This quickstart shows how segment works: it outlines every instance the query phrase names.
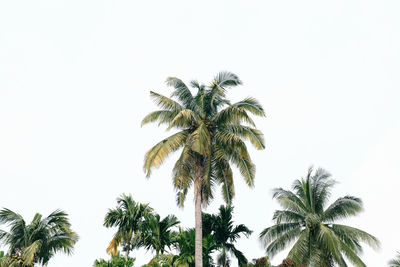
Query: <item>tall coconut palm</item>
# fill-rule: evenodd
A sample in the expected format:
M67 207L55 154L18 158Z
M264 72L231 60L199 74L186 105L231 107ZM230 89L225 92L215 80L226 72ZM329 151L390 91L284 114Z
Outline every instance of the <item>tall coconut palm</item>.
M243 253L235 247L235 242L239 239L242 234L247 237L253 232L243 224L235 226L232 219L233 211L233 207L229 206L220 206L218 214L210 217L212 221L211 223L211 227L213 230L213 234L216 239L216 243L221 246L221 252L218 256L218 266L226 267L230 266L230 262L229 258L227 254L228 252L232 254L237 258L238 262L238 266L241 266L247 264L247 260Z
M152 122L168 125L168 129L175 128L178 132L164 139L153 147L145 154L144 169L149 178L152 169L160 166L168 155L175 151L182 149L180 156L173 170L173 183L177 193L177 204L183 206L188 190L194 186L195 210L196 248L196 267L202 267L202 233L201 214L202 206L206 206L213 197L213 186L217 184L222 185L222 193L226 203L231 203L234 193L234 182L230 163L238 167L248 186L254 186L255 167L251 159L244 141L248 140L258 149L264 149L264 141L262 133L255 128L255 124L249 113L259 116L265 116L263 108L256 99L249 97L232 105L225 95L228 89L242 83L235 74L227 72L220 72L208 86L200 84L195 80L190 83L192 88L197 91L194 95L187 85L177 78L171 77L167 79L167 85L174 88L170 98L151 91L151 96L161 109L150 113L142 120L142 125Z
M398 252L396 258L393 259L389 261L389 266L392 267L400 267L400 252Z
M346 266L345 257L356 266L366 266L359 256L362 251L361 242L365 243L376 249L380 244L374 236L356 228L334 223L338 220L359 214L362 210L362 203L361 199L351 196L342 197L327 206L331 190L335 183L330 177L329 173L322 169L318 169L314 173L311 167L306 177L300 180L296 180L293 185L293 192L281 188L275 189L273 196L284 209L275 211L273 218L276 224L263 230L260 235L261 240L265 246L267 254L272 256L289 246L292 242L296 241L289 253L288 257L300 264L315 266L332 266L336 264L340 266Z
M9 226L9 232L0 230L0 241L9 247L9 252L10 258L19 262L23 262L23 266L33 266L37 264L47 265L49 261L56 253L61 252L71 254L74 246L78 239L78 235L70 229L71 226L66 213L60 210L56 210L48 216L43 218L42 214L36 213L31 223L27 224L21 215L5 208L0 211L0 224L5 224Z
M118 255L118 246L122 246L125 253L126 260L127 258L128 260L130 251L135 248L135 244L133 241L135 233L136 233L141 229L141 225L145 218L147 216L152 212L152 208L145 204L138 203L134 201L131 195L122 194L117 200L118 206L114 209L109 209L105 217L104 222L104 226L108 228L111 227L118 227L117 231L110 243L106 251L115 256Z
M156 257L161 253L165 253L167 246L169 249L174 240L174 236L173 227L177 226L180 223L177 218L173 215L167 216L161 220L160 215L156 214L157 215L151 215L146 217L142 227L142 239L143 245L146 249L150 249L156 252Z

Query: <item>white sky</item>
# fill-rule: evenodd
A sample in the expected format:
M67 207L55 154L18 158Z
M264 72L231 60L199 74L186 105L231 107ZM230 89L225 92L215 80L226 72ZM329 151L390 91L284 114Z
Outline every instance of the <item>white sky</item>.
M102 227L105 212L116 205L115 199L122 193L131 193L136 201L148 203L163 216L171 213L177 215L183 226L192 227L195 221L191 195L184 209L176 208L171 180L171 167L178 155L173 156L146 181L142 169L144 153L156 142L167 135L163 128L152 126L140 127L141 118L156 108L149 98L149 90L170 94L163 81L169 76L176 76L188 81L194 78L207 83L220 70L233 71L244 81L244 85L229 92L229 98L239 100L249 95L258 98L267 110L268 118L256 120L266 137L267 149L263 151L250 150L257 167L256 186L253 190L247 188L236 171L235 221L249 226L254 232L250 239L240 241L238 245L249 259L264 256L257 237L261 230L270 225L273 212L278 207L271 197L271 189L280 186L288 188L294 180L304 175L311 164L326 168L340 183L335 189L332 200L349 193L364 199L365 212L355 219L346 222L376 235L383 244L378 253L367 249L362 257L369 266L384 266L400 249L398 223L400 216L397 210L400 169L399 162L400 140L399 74L400 68L400 1L199 1L49 1L0 1L0 172L1 182L0 207L8 207L30 220L36 211L46 215L59 207L68 212L74 229L80 236L73 257L58 255L50 262L49 267L91 266L96 258L107 257L105 250L114 231ZM140 251L131 254L137 258L136 267L146 263L152 256ZM218 197L206 211L214 213L222 202ZM273 258L273 263L279 263L285 255L281 254Z

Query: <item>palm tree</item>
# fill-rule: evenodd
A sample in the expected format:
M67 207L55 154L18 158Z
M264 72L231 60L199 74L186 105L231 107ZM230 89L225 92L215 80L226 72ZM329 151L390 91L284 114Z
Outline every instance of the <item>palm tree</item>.
M146 217L142 229L142 238L143 246L147 249L153 249L156 253L156 257L161 253L163 254L166 250L167 246L169 249L174 240L174 234L172 228L180 223L174 215L170 215L161 220L160 215L156 214L157 215L151 215Z
M118 227L117 231L110 243L109 247L107 248L107 252L115 256L118 255L118 246L122 246L125 253L126 260L127 258L128 260L130 251L135 248L134 235L136 233L141 229L141 225L146 217L152 212L152 208L145 204L138 203L134 201L131 195L122 194L117 200L118 206L114 209L109 209L105 217L104 222L104 226L108 228L111 227Z
M261 241L265 245L267 254L271 256L284 249L297 240L287 256L300 264L316 266L332 266L336 264L340 266L347 266L344 257L357 266L367 266L358 256L362 251L361 241L375 248L379 247L379 241L373 236L359 229L344 225L335 223L335 221L357 215L362 211L362 200L352 196L341 197L326 208L331 189L335 183L330 177L329 173L322 169L317 169L313 175L313 168L310 168L306 178L294 181L293 188L294 192L280 188L274 190L274 197L284 209L275 211L273 219L276 224L263 230L260 235Z
M241 266L247 264L247 260L243 253L236 248L234 244L240 237L243 233L247 238L252 232L243 223L234 227L232 218L233 212L233 207L229 206L225 206L221 205L219 209L219 213L216 215L212 215L204 214L203 218L206 224L211 226L206 227L212 229L212 235L214 235L216 239L216 243L221 247L221 252L218 256L217 263L218 261L218 266L222 266L225 267L230 266L230 261L227 252L232 253L238 260L238 266Z
M150 91L151 96L161 109L150 113L142 120L142 125L152 122L157 122L168 125L168 129L175 128L179 131L158 143L145 154L144 169L148 178L153 168L160 166L168 155L182 148L181 154L173 169L173 183L177 193L177 204L183 206L188 191L193 184L195 197L196 267L202 267L202 231L201 214L202 206L206 206L213 197L213 185L217 184L222 185L222 193L226 202L231 203L234 193L234 187L233 176L230 163L236 164L249 187L254 185L255 167L247 150L244 140L248 140L258 149L264 149L263 133L255 128L255 124L249 115L265 116L264 110L257 100L249 97L232 105L227 99L225 93L230 87L239 86L242 82L235 74L227 72L220 72L214 79L209 86L202 85L195 81L191 81L191 87L198 91L194 96L190 90L180 79L172 77L167 79L167 85L174 87L171 98Z
M10 228L10 232L0 230L0 241L9 247L9 255L13 261L23 263L23 266L33 266L37 264L47 265L50 259L58 252L63 252L71 255L74 246L78 239L78 235L71 230L69 221L66 213L60 210L56 210L48 216L44 218L37 212L30 224L26 223L22 216L8 209L5 208L0 211L0 224L7 224Z
M400 267L400 252L398 252L396 258L393 259L389 261L389 266L392 267Z
M183 267L195 267L195 257L194 259L195 251L195 229L191 228L186 230L180 228L178 233L175 238L174 247L177 250L178 254L174 259L174 266ZM220 245L217 244L215 236L211 234L203 235L202 246L202 261L205 267L213 267L214 263L212 257L212 253L220 248Z

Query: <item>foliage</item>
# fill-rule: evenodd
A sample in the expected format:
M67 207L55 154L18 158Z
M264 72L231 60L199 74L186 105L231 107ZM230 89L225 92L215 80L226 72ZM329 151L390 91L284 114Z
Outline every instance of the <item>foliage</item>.
M265 246L267 254L272 256L289 246L292 242L296 241L288 256L299 264L318 266L332 266L336 264L340 266L347 266L344 257L357 266L365 266L364 262L358 256L362 251L361 241L375 248L379 246L378 240L373 236L359 229L344 225L334 223L335 221L357 215L362 209L362 200L352 196L341 197L326 208L331 190L335 183L330 177L329 173L322 169L314 171L310 167L306 179L296 180L293 185L293 191L285 190L281 188L275 189L273 196L284 209L275 211L273 219L276 224L263 230L260 235L260 239Z
M149 214L145 219L143 223L142 232L142 245L148 250L150 249L156 252L156 255L162 254L166 251L166 247L170 248L174 240L174 234L172 228L179 224L178 219L174 215L170 215L161 220L160 215L156 214Z
M185 230L181 228L176 236L174 246L178 253L174 261L175 266L185 266L190 267L194 266L195 244L195 231L193 228ZM203 265L208 267L215 266L211 254L215 251L220 248L216 241L215 236L208 234L203 236L203 242L202 240L203 247L202 251L203 257Z
M93 266L96 267L133 267L135 259L136 258L130 258L129 256L127 260L126 257L123 257L118 254L119 255L111 255L111 260L107 261L103 259L100 259L95 261Z
M213 184L223 184L222 193L227 203L230 203L234 195L234 185L230 162L237 166L249 186L254 186L255 167L250 158L244 140L248 140L258 149L265 148L263 134L255 128L255 124L248 113L258 116L265 116L264 110L257 100L249 97L232 105L226 98L226 92L229 87L240 85L241 81L236 75L228 72L221 72L214 79L209 86L201 85L196 81L192 81L191 85L197 92L194 96L188 87L180 79L172 77L167 79L167 85L174 87L171 98L150 91L151 96L161 109L150 113L142 120L142 125L153 122L168 125L168 129L175 128L178 132L166 138L157 144L146 153L144 167L146 173L149 177L152 169L160 166L169 154L182 148L181 154L175 165L173 172L173 181L177 194L177 203L182 207L189 188L193 183L198 174L199 163L202 169L201 178L201 191L202 201L205 206L213 197L212 188Z
M173 184L177 193L176 198L178 206L183 206L189 189L193 186L195 198L196 244L196 266L202 266L201 237L201 205L206 206L213 197L213 192L215 185L222 185L222 194L226 202L230 204L234 195L234 184L232 170L230 164L236 165L239 169L246 182L250 186L254 186L255 167L251 159L244 141L248 140L258 149L264 149L264 140L262 132L255 128L255 124L249 115L264 116L264 110L255 98L247 98L234 104L230 103L226 96L227 89L241 84L240 80L235 74L227 72L219 72L209 86L201 85L197 81L193 81L189 84L197 92L194 96L188 86L177 78L171 77L167 79L167 85L174 88L170 98L154 92L149 93L160 109L149 114L142 120L142 125L152 122L169 125L167 129L175 128L179 131L166 138L147 151L144 162L144 170L149 178L153 168L159 167L171 152L183 149L173 169Z
M9 247L10 260L13 262L23 263L24 266L33 266L37 264L47 265L50 259L58 252L63 252L71 255L74 246L78 239L78 235L71 230L69 221L65 212L58 210L55 211L48 216L44 218L37 212L30 224L26 223L22 216L8 209L3 208L0 212L0 223L10 226L10 232L0 230L0 241Z
M118 255L118 246L121 246L128 256L130 251L139 246L138 241L134 239L136 233L138 233L142 226L141 226L146 217L152 212L152 208L145 204L138 203L134 201L131 195L122 194L117 200L118 206L113 209L109 209L105 217L104 222L104 226L108 228L111 227L118 227L118 229L110 243L108 249L107 247L107 252L115 256Z
M218 266L230 266L230 260L227 253L230 253L236 257L238 261L238 266L246 264L247 260L243 253L237 249L234 244L240 237L242 235L248 237L252 232L243 224L238 225L234 226L232 218L233 214L233 207L229 206L220 206L218 214L214 215L207 214L203 214L203 221L205 225L203 230L203 234L212 234L216 238L216 243L220 248L221 252L218 256L217 263Z
M400 252L398 252L396 258L393 259L389 261L389 266L392 267L400 267Z

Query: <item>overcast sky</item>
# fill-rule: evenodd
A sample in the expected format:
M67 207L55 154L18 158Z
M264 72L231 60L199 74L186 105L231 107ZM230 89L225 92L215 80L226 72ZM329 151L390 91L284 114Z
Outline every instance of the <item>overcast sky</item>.
M149 204L161 215L175 214L185 227L194 227L193 196L189 196L184 209L177 209L171 179L171 169L177 154L170 157L162 167L154 171L150 180L145 179L142 167L145 152L158 141L170 134L163 127L150 126L140 127L140 121L149 112L156 109L149 96L150 89L168 95L172 91L163 83L168 76L175 76L187 81L194 79L207 83L220 70L235 72L243 81L243 86L230 90L227 96L234 101L252 95L262 103L268 116L257 120L257 125L265 134L267 147L264 151L250 150L257 169L255 188L249 190L236 170L235 222L245 224L255 232L249 239L243 239L237 244L249 259L265 255L257 237L261 230L271 225L272 212L279 207L271 198L271 189L278 187L289 188L294 180L304 176L310 165L327 169L339 183L334 190L332 199L348 194L362 197L366 210L357 218L343 222L367 231L380 239L383 248L376 252L367 248L362 256L368 266L385 266L400 248L399 214L398 210L400 178L400 106L400 1L319 1L107 1L93 0L37 1L0 1L0 174L1 184L0 207L6 207L21 214L29 221L37 211L45 216L59 207L68 213L74 230L81 236L72 256L57 255L47 266L54 267L91 266L96 258L107 257L105 250L114 232L102 226L105 213L116 205L116 198L122 193L131 193L135 200ZM138 259L135 265L140 266L150 260L151 254L141 250L131 254ZM216 198L206 212L216 212L223 200ZM286 256L282 253L273 258L273 263L278 264Z

